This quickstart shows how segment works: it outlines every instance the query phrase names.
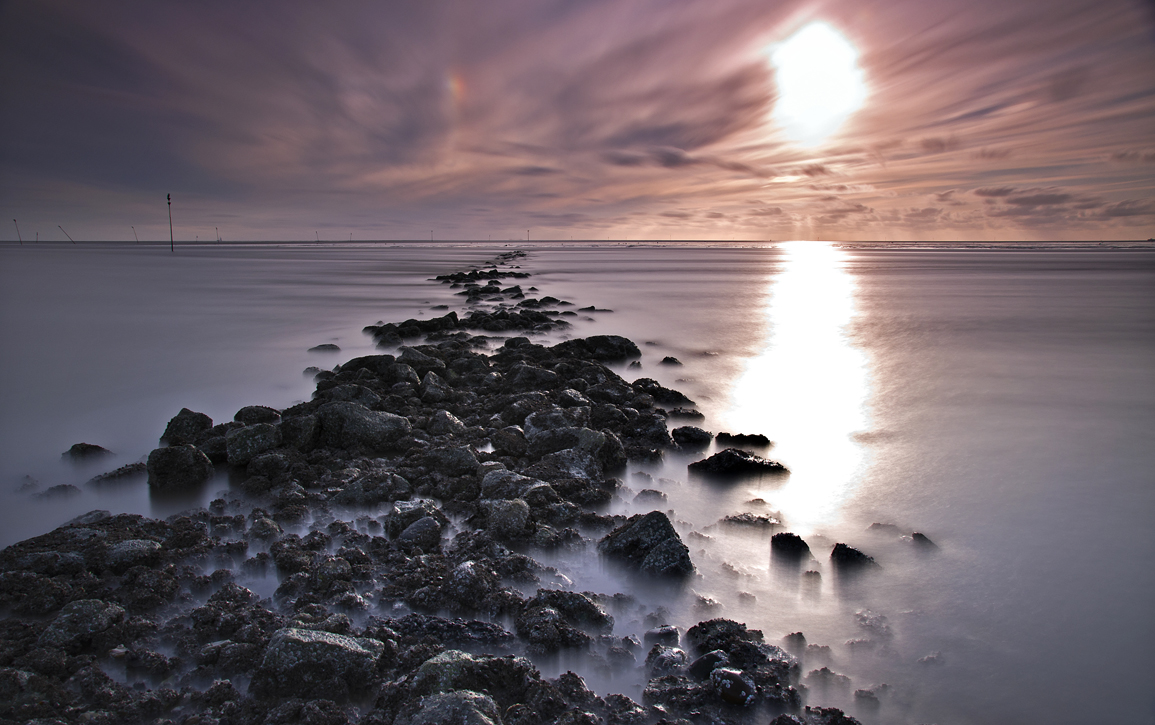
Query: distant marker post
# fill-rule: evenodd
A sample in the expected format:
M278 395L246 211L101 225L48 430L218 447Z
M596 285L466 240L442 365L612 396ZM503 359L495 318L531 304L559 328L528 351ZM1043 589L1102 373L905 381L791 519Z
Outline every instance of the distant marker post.
M67 233L63 228L62 226L58 225L58 227L73 244L75 244L75 242Z
M18 239L20 243L21 246L22 244L22 237L20 234L19 228L16 219L13 219L18 235Z
M168 211L170 223L170 251L175 252L173 231L171 211L171 193L167 194Z
M130 225L134 233L134 237L137 243L139 244L139 238L135 230L135 227Z

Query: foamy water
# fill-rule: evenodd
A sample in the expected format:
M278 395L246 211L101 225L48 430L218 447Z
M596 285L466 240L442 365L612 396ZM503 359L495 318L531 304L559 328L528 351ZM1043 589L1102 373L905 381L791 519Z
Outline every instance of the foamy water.
M775 443L765 454L790 466L792 475L718 486L689 478L685 465L699 457L670 453L661 465L631 466L623 480L632 490L660 489L700 572L687 588L656 590L582 552L541 554L583 590L633 593L649 610L661 603L683 627L710 616L727 616L764 630L770 642L796 630L829 649L805 654L803 672L825 665L853 679L850 689L811 690L810 703L843 707L866 723L1155 722L1152 612L1155 608L1154 447L1148 443L1155 419L1155 253L1148 251L866 250L807 243L768 248L680 245L537 245L521 263L542 293L610 310L579 319L570 335L624 334L640 344L642 369L616 368L626 379L649 376L694 398L707 430L767 434ZM374 322L443 313L431 307L461 300L426 278L493 258L505 245L398 245L187 247L177 252L129 245L1 248L0 469L3 545L42 532L92 507L164 515L208 499L229 482L223 476L195 500L151 501L144 483L46 501L14 490L31 474L42 491L146 456L169 417L186 405L223 422L244 404L285 406L308 397L313 385L301 372L308 365L330 366L373 349L360 327ZM722 525L722 517L743 512L775 516L812 546L819 583L770 562L769 531ZM849 542L877 558L882 570L851 583L836 581L826 560L834 542ZM59 454L81 439L116 450L117 458L78 470L60 461ZM640 609L617 613L617 634L643 633ZM898 538L915 530L926 534L940 547L929 554ZM592 685L637 696L643 683L626 679ZM852 691L881 685L876 709ZM343 349L328 357L306 349L327 341ZM611 510L643 511L627 492ZM871 523L894 524L895 530L867 532ZM664 356L677 357L682 366L659 365Z

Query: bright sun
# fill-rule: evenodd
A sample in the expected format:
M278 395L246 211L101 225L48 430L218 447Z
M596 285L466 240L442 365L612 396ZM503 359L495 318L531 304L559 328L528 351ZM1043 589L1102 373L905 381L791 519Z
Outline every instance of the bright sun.
M779 94L773 113L774 118L793 140L806 144L817 144L831 134L865 101L866 91L863 71L857 66L858 52L846 38L825 22L815 22L806 26L782 43L771 48L770 59L775 69Z

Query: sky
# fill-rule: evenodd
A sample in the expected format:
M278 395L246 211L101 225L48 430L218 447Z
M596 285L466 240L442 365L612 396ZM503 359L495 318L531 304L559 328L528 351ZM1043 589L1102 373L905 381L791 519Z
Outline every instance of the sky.
M1155 0L519 0L326 3L2 0L0 4L0 212L16 220L0 239L48 240L168 240L168 193L176 240L527 239L881 240L886 241L1147 239L1155 236Z

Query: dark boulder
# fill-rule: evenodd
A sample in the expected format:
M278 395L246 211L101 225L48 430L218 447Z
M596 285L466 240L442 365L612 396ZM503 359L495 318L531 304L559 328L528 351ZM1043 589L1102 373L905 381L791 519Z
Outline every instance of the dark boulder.
M681 449L690 451L701 450L708 447L713 437L711 433L695 426L682 426L671 430L671 436L675 444Z
M605 555L625 561L647 573L660 576L683 577L691 575L695 571L687 549L665 513L655 511L644 515L635 515L605 537L598 543L598 549Z
M249 426L261 423L275 424L281 421L281 413L276 409L265 406L254 405L241 408L234 416L234 421L240 423L245 426Z
M842 543L836 543L831 552L830 559L836 570L842 573L857 572L879 567L874 559L859 550Z
M771 552L773 556L784 561L799 562L809 557L810 549L802 538L792 533L785 532L774 534L771 539Z
M213 423L210 417L202 413L198 413L183 407L180 412L169 421L160 440L171 445L177 445L195 442L202 432L212 429Z
M69 450L62 454L62 457L74 461L90 460L113 454L109 450L98 445L83 442L72 445Z
M394 451L405 437L411 433L412 426L406 418L386 412L370 410L359 404L350 402L331 402L321 406L317 412L320 423L319 442L325 446L338 449L363 449L367 451L377 453Z
M190 443L152 450L146 463L149 485L156 489L172 489L195 486L202 484L211 478L214 472L213 465L207 456Z
M225 437L228 464L236 466L244 466L255 457L273 449L281 444L281 435L278 427L270 423L261 422L249 425L229 431Z
M60 648L73 653L78 652L96 636L108 630L125 618L125 610L120 606L97 599L85 599L71 602L65 606L39 637L38 645Z
M789 472L787 468L777 461L769 460L735 448L728 448L703 460L689 464L689 470L698 473L716 476L730 476L759 473L783 474Z
M717 436L717 441L723 445L729 445L759 447L766 447L770 446L771 442L765 435L759 434L733 434L726 432L720 432Z
M551 348L555 354L602 362L618 362L641 356L640 350L633 342L624 337L613 335L599 335L586 338L580 338L561 342Z
M386 648L378 639L356 638L327 632L292 628L283 628L274 633L250 685L250 691L260 697L268 698L281 697L321 698L344 701L352 694L365 691L375 678L377 661Z

